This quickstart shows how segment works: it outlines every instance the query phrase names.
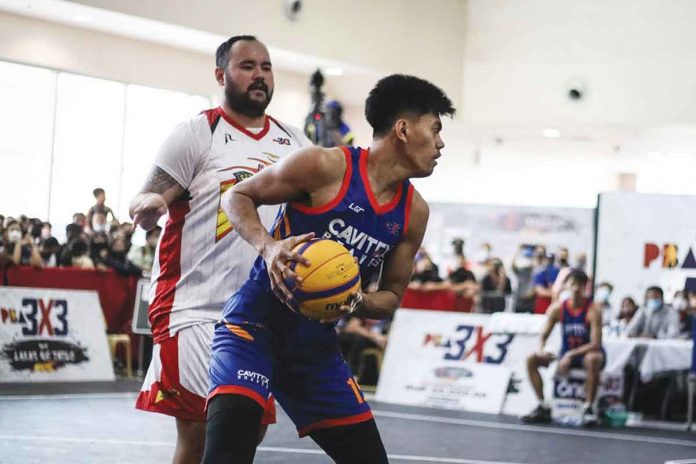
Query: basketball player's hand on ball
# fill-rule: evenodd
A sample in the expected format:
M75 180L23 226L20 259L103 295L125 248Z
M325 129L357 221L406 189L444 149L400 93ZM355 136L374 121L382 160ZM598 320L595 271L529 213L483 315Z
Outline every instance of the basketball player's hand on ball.
M323 323L333 323L348 315L352 313L363 303L364 299L364 294L361 292L356 292L358 293L351 294L346 300L339 308L340 313L336 316L331 318L322 319L318 322Z
M167 213L168 207L166 200L162 195L155 193L149 193L143 195L139 205L136 206L133 211L133 221L134 227L141 226L144 230L149 230L155 227L160 217Z
M291 251L300 243L306 242L314 238L314 233L309 233L299 236L292 236L283 240L275 241L265 247L262 254L267 266L269 276L273 292L281 301L286 302L293 298L292 292L287 287L284 282L286 278L293 281L299 280L296 274L292 269L292 261L297 262L309 267L310 263L309 260L296 252Z

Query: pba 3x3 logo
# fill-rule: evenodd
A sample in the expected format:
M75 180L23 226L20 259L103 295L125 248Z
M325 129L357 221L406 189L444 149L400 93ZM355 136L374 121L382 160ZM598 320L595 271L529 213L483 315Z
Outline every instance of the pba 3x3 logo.
M70 364L78 364L89 360L86 353L87 349L77 344L65 340L69 330L68 317L69 308L67 300L61 299L52 299L46 300L34 298L22 298L22 309L18 310L14 308L0 308L0 322L4 324L17 325L20 330L17 338L24 337L33 337L29 339L18 339L4 345L0 351L0 356L8 361L14 371L51 372Z
M483 327L470 325L458 325L454 335L449 337L435 333L426 333L422 343L423 347L432 347L444 350L443 360L466 360L472 357L475 362L493 364L503 364L508 353L509 346L516 335L508 333L484 333Z

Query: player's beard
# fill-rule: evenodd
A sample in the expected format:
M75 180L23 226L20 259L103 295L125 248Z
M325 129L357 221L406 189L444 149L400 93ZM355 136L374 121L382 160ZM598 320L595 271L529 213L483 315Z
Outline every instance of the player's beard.
M239 113L252 118L257 118L263 116L267 107L271 100L273 92L263 81L254 81L244 92L227 76L225 88L225 95L226 101L230 108ZM262 90L266 95L266 99L262 101L250 98L250 92L254 90Z

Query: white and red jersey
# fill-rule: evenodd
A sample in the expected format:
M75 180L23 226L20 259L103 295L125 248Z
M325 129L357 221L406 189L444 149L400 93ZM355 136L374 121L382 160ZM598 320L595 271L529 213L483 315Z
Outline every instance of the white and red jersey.
M155 160L155 165L162 169L186 189L185 196L169 204L169 214L158 246L153 265L149 315L155 342L160 342L185 327L218 320L225 302L247 278L257 253L254 248L247 243L234 231L220 205L222 194L232 186L311 142L298 130L267 116L263 129L246 129L227 116L220 107L205 111L193 119L178 125L164 143ZM258 210L262 223L269 229L272 225L278 206L261 206Z

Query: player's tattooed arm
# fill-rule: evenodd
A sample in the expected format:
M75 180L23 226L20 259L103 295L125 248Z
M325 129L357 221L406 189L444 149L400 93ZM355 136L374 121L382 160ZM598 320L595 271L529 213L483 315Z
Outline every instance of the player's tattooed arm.
M153 166L144 185L139 194L134 197L130 204L129 213L135 225L141 225L144 229L149 230L155 226L160 217L166 213L169 205L174 201L185 193L185 189L177 181L158 166Z

